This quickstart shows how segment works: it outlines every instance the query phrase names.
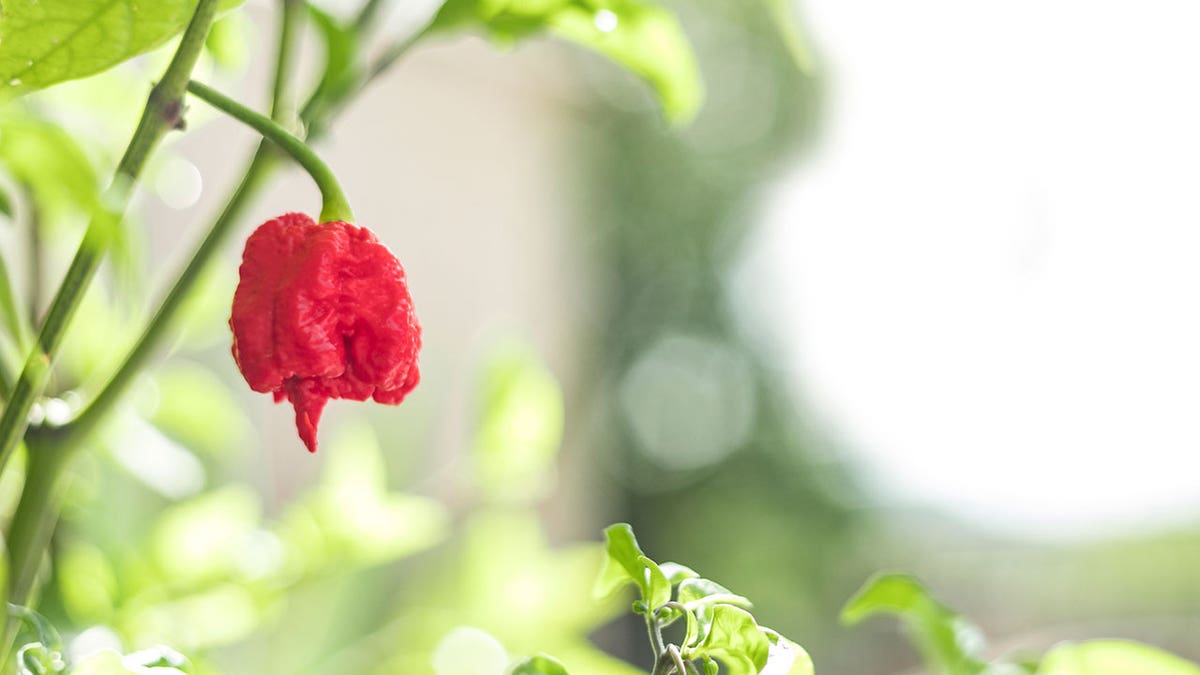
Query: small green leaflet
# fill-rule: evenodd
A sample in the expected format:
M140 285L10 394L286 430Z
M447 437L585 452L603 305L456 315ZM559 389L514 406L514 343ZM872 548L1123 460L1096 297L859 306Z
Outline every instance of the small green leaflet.
M185 29L197 0L3 0L0 7L0 96L6 97L69 80L93 75L161 45ZM222 10L236 6L241 0L222 0Z
M841 618L844 624L855 624L871 616L881 614L897 616L902 620L925 660L936 672L946 675L979 675L987 666L981 659L983 640L980 632L968 620L937 602L915 578L900 574L880 574L867 581L862 588L843 608Z
M635 537L631 526L623 522L607 527L604 532L606 539L606 555L604 567L594 587L594 596L604 597L609 595L619 588L630 582L637 584L644 597L647 593L648 587L644 573L644 567L638 559L644 557Z
M756 675L767 662L770 646L770 640L757 624L752 615L740 608L719 604L712 607L712 624L700 644L693 647L685 647L683 657L688 660L707 657L721 661L729 675Z
M522 661L515 666L509 675L570 675L562 663L550 656L543 654L539 654Z
M703 85L691 47L677 19L667 10L647 0L447 0L428 30L435 32L478 26L484 28L499 42L512 42L544 30L606 56L647 81L657 94L666 117L674 123L685 123L694 117L703 99Z

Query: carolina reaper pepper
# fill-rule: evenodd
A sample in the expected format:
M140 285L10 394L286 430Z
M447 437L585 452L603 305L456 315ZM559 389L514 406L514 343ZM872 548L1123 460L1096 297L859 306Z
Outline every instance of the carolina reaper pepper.
M246 242L230 320L235 361L253 391L273 393L276 403L286 399L294 405L298 434L311 453L317 451L316 428L328 398L374 401L398 405L419 382L418 356L422 333L414 312L403 269L393 254L368 230L340 220L318 224L305 214L291 212L260 225Z

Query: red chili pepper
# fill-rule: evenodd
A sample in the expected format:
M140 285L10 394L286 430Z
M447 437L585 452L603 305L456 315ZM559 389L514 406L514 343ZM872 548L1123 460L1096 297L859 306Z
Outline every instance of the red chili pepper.
M299 436L312 453L317 450L316 427L328 398L371 399L390 405L398 405L419 382L418 355L422 339L403 270L396 258L369 230L339 221L317 224L305 214L289 213L262 224L247 240L240 269L240 281L234 295L230 324L234 335L232 355L252 390L273 393L277 403L286 398L294 405Z

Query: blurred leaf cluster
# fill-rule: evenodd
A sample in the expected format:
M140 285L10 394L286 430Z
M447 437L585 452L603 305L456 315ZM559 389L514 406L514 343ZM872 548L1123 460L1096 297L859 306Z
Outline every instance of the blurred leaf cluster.
M751 613L751 602L681 564L668 562L660 565L644 555L629 524L617 524L606 529L606 564L597 580L596 592L601 598L630 583L639 590L639 599L633 605L633 612L644 616L657 660L653 673L676 673L684 675L694 670L693 662L700 662L706 675L722 672L732 675L755 675L765 672L777 672L783 675L813 675L812 661L803 648L771 629L759 625ZM678 645L667 643L661 631L683 618L686 632Z
M842 610L842 622L852 625L876 615L894 616L900 620L911 640L921 654L930 675L1111 675L1136 673L1140 675L1200 675L1200 667L1171 654L1136 642L1116 640L1095 640L1057 645L1041 656L1026 656L987 661L983 633L967 619L934 598L921 583L911 576L902 574L879 574L868 581Z

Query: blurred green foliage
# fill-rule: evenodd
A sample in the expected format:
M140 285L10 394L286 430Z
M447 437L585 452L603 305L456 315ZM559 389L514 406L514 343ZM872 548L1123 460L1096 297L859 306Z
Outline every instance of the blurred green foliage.
M194 0L157 0L151 3L131 0L6 0L0 27L0 98L101 72L137 55L159 46L182 31L190 18L195 5ZM226 9L236 6L242 0L225 0L221 6Z
M988 663L984 656L984 638L978 628L931 596L922 584L911 576L899 574L881 574L871 578L842 611L842 621L852 625L874 615L895 615L904 623L912 640L922 655L929 673L936 675L1114 675L1121 674L1156 675L1200 675L1200 667L1171 654L1140 643L1116 640L1097 640L1057 645L1041 658L1001 659Z
M695 115L702 101L703 87L688 40L674 15L656 4L645 0L446 0L430 27L430 31L458 30L479 26L504 44L547 30L569 41L599 52L645 79L657 93L667 117L677 122L686 122Z

